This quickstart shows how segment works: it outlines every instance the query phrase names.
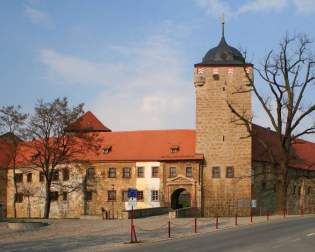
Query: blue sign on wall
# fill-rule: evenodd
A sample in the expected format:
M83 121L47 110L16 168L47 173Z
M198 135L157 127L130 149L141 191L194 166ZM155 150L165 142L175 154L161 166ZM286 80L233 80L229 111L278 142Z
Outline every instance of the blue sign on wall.
M128 188L128 198L137 198L137 189L133 188Z

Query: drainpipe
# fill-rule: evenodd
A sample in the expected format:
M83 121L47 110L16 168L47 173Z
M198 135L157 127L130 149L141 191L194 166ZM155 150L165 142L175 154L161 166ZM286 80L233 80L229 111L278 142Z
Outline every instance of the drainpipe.
M203 160L199 162L199 182L201 189L201 205L200 203L201 209L201 216L204 217L204 158Z

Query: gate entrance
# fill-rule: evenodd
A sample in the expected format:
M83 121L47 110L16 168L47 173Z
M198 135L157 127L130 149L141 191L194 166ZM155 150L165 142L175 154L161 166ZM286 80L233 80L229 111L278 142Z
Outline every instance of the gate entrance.
M190 207L191 205L191 197L189 193L186 189L182 188L179 188L172 193L171 198L171 208L175 210L176 209L184 208L186 207Z

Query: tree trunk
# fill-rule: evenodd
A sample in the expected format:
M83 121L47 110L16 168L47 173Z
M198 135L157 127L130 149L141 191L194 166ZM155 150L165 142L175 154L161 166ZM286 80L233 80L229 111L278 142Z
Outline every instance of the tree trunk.
M278 184L277 193L277 213L280 214L286 214L287 212L287 198L288 178L288 166L286 161L284 161L280 163L278 179L278 181L277 186Z
M17 218L16 201L17 185L16 180L16 167L15 160L13 160L13 174L14 190L13 205L14 214L14 218Z
M46 181L46 193L45 202L44 211L44 215L43 217L47 219L49 218L50 211L51 201L51 193L50 195L51 190L50 185L51 185L50 183Z

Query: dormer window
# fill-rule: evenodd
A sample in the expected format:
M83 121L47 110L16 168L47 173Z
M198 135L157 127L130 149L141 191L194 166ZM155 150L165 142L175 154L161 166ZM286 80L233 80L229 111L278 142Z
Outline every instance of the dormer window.
M32 159L32 161L36 161L40 156L41 154L42 153L38 152L31 157Z
M111 152L112 150L112 146L110 145L106 146L103 148L103 154L107 154Z
M180 148L180 146L178 145L174 145L170 147L170 151L171 153L175 153L179 152Z

